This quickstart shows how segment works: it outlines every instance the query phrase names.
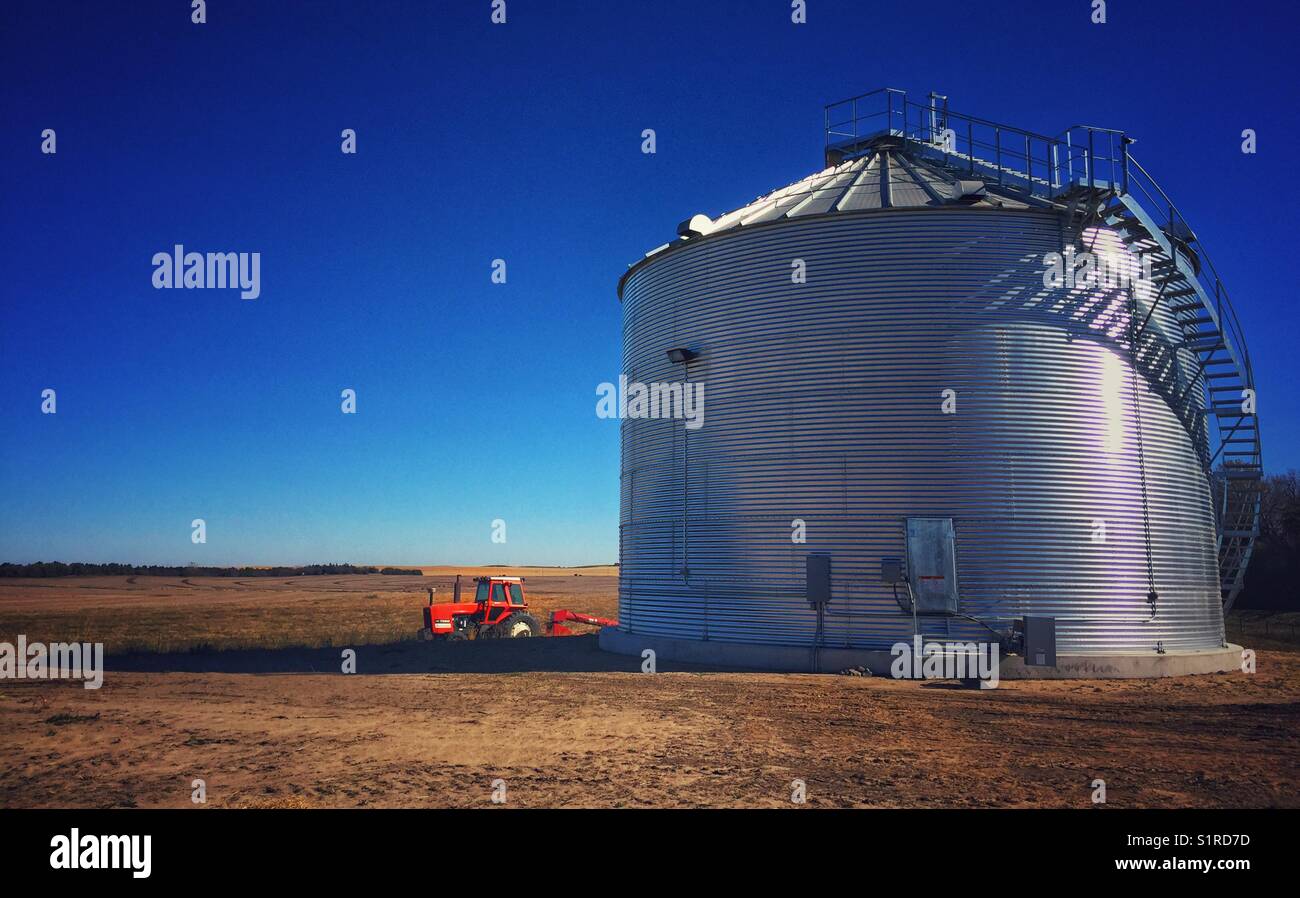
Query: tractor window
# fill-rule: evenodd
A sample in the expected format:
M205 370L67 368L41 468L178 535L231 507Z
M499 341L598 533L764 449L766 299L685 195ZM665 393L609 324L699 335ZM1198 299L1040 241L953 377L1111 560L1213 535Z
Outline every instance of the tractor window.
M525 605L521 584L513 583L509 587L511 605Z
M488 583L485 581L478 581L474 602L478 603L482 603L486 601L488 596Z
M504 604L506 600L504 586L502 583L497 582L492 584L492 602Z

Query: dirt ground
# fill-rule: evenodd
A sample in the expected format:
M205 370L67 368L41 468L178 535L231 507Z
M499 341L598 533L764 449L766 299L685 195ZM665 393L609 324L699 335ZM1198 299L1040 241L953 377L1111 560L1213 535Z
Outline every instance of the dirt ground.
M601 653L590 636L438 645L409 641L357 646L357 674L340 673L342 639L333 636L316 647L288 647L271 640L259 648L165 653L140 651L111 658L102 690L67 683L0 681L0 807L190 807L194 778L206 781L206 807L388 806L493 807L493 789L505 785L506 806L792 807L793 780L806 782L807 807L1092 807L1092 780L1105 779L1108 807L1300 807L1300 653L1261 650L1256 673L1141 681L1008 682L993 691L832 675L787 675L675 668L640 674L640 659ZM260 603L276 634L281 617L334 602L373 608L378 575L367 584L250 584L242 597L140 577L59 582L44 605L31 586L0 583L0 631L48 641L97 600L144 620L175 603L218 619L227 605L240 622ZM609 572L579 576L553 571L527 575L533 603L612 615L616 580ZM422 602L422 589L395 589Z

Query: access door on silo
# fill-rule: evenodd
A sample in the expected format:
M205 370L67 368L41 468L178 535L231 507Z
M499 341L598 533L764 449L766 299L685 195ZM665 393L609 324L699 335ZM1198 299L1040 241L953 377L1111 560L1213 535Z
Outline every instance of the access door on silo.
M956 570L955 533L952 518L913 517L906 520L908 577L919 614L955 614L958 610L958 590Z

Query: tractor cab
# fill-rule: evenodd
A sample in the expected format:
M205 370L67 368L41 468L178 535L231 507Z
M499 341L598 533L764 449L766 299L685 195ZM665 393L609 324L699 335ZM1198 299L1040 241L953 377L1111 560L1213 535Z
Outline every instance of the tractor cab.
M541 625L528 611L523 578L493 575L475 578L476 588L473 600L461 602L461 576L457 575L452 603L433 604L433 589L429 591L430 603L424 610L424 627L420 633L425 640L438 639L457 640L495 638L517 638L543 635Z
M512 577L480 577L476 579L477 586L474 600L476 604L488 603L493 606L505 606L517 608L527 608L527 603L524 595L522 578Z

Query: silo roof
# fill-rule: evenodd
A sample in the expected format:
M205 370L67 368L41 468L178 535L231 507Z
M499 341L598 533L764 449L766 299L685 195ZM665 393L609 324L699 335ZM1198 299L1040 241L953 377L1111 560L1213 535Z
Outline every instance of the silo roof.
M887 137L876 140L861 153L764 195L742 207L713 218L699 213L677 226L679 239L651 250L641 262L697 238L739 228L821 215L844 214L895 208L915 208L953 206L1019 209L1052 205L1022 192L973 175L964 178L911 152L904 141Z
M1031 204L1011 190L1000 191L996 184L978 178L964 179L944 170L890 142L880 142L866 153L846 160L758 198L745 206L713 219L707 233L781 219L789 219L821 214L878 209L952 205L1025 208Z

